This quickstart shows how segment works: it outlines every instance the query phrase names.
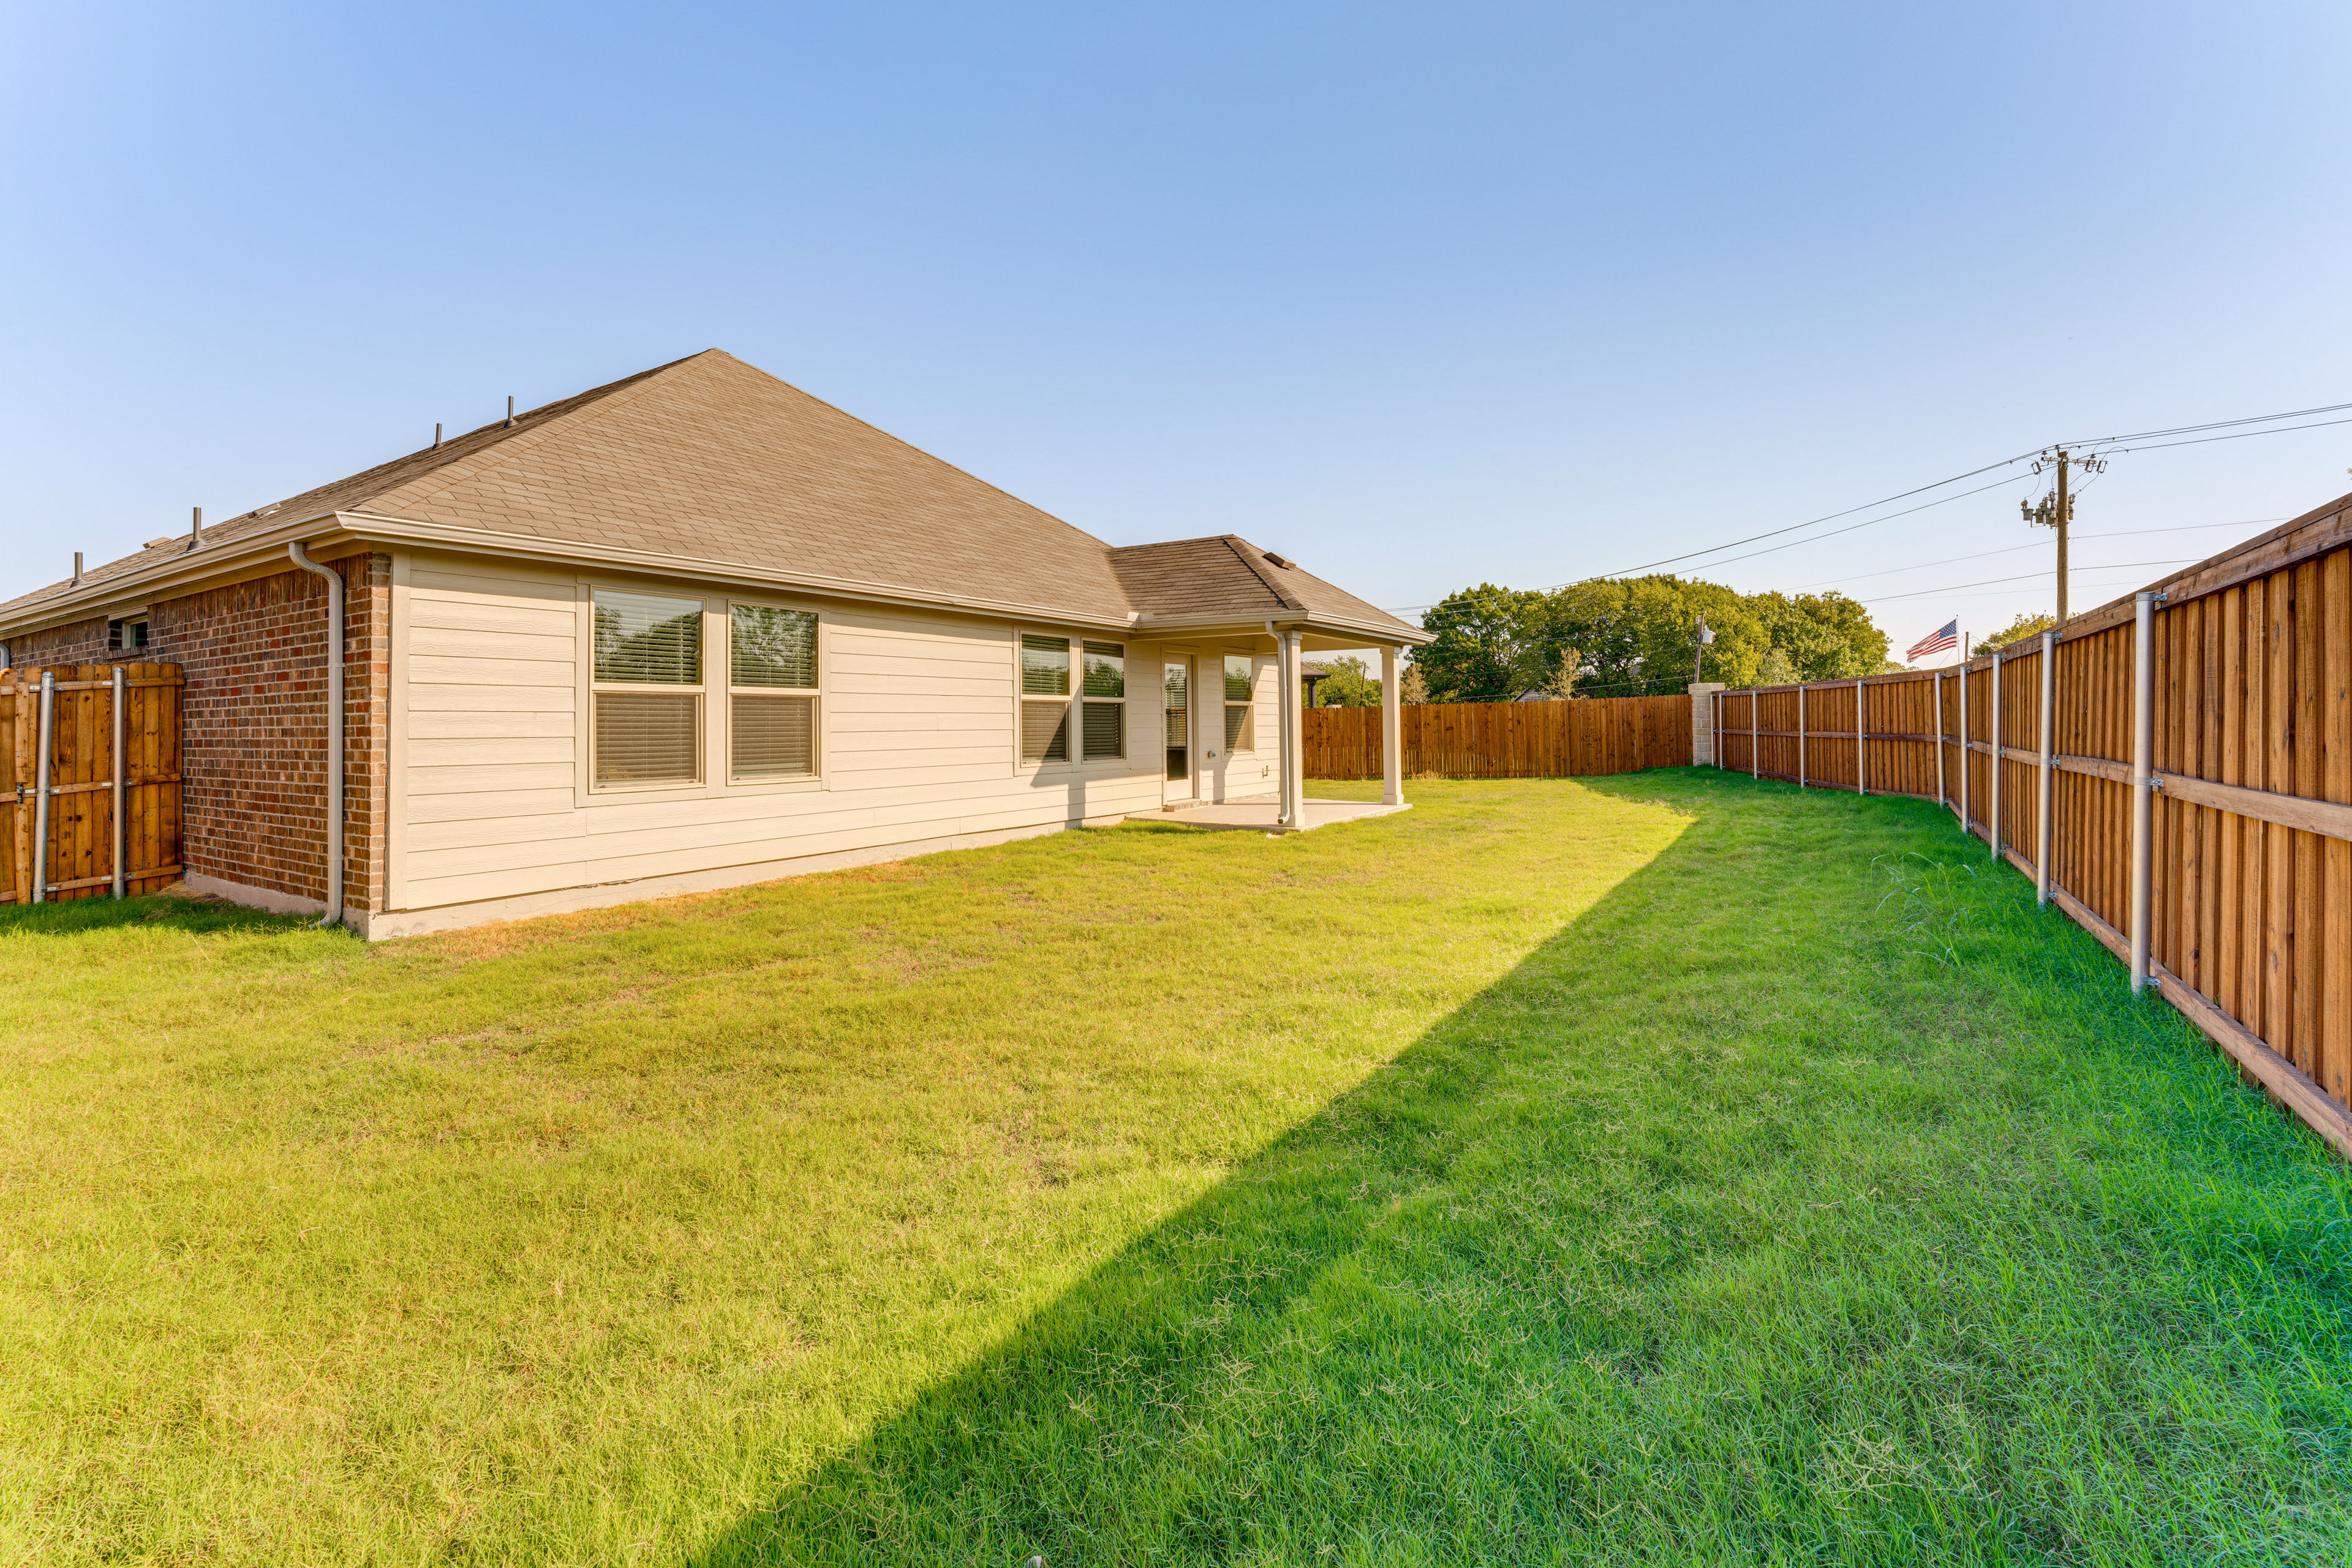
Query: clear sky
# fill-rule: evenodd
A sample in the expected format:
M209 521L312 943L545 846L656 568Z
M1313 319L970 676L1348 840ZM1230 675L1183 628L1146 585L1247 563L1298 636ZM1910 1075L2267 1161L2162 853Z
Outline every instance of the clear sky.
M2352 8L2309 5L1176 5L11 7L0 67L2 595L184 528L191 503L219 519L427 444L436 419L459 429L715 344L1116 542L1235 531L1386 606L1415 606L1476 581L1548 587L1839 510L2057 440L2352 401L2352 163L2342 101ZM2122 456L2080 500L2077 609L2352 488L2352 426ZM2047 565L2048 536L2018 520L2023 483L1701 574L1743 589L1845 587L1902 647L1955 614L1977 632L2051 601L2046 579L1973 585Z

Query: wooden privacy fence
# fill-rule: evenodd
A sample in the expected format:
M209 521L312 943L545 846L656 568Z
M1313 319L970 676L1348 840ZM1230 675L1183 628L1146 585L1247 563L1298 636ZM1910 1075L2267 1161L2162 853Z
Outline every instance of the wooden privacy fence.
M1653 767L1686 765L1691 758L1691 702L1687 695L1493 704L1412 704L1401 709L1405 775L1461 778L1540 777L1619 773ZM1382 777L1381 708L1332 708L1305 710L1305 776L1322 780Z
M2133 985L2152 984L2342 1153L2352 1149L2352 496L2044 634L1952 669L1815 685L1721 691L1711 704L1721 765L1807 784L1937 799L2131 965Z
M1 668L0 672L0 903L150 892L181 875L181 668L174 664Z

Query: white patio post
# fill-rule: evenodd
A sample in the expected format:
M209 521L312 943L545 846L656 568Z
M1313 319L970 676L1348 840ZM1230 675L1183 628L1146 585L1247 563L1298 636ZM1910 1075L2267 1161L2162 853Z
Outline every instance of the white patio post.
M1383 803L1391 806L1403 805L1402 785L1402 690L1399 649L1392 645L1381 647L1381 729L1384 791Z
M1286 729L1288 744L1283 762L1289 797L1292 826L1302 830L1308 826L1305 810L1304 773L1303 632L1293 630L1285 635L1289 674L1284 691L1290 713Z

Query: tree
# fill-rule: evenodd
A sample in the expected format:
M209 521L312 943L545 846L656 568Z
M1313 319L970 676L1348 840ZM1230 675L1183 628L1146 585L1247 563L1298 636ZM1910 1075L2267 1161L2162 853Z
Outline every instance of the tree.
M1353 655L1318 660L1328 673L1315 687L1318 707L1377 707L1381 705L1381 685L1365 659Z
M1695 677L1700 616L1716 634L1705 655L1706 678L1740 686L1759 680L1768 668L1790 680L1822 680L1879 673L1885 665L1887 641L1860 605L1841 595L1741 595L1722 585L1661 574L1630 579L1592 579L1542 595L1484 585L1454 596L1423 618L1441 641L1413 655L1413 668L1427 672L1432 700L1507 700L1529 688L1598 697L1677 693Z
M1542 686L1552 675L1558 658L1546 635L1545 595L1482 584L1452 595L1422 616L1423 629L1435 634L1433 643L1413 651L1412 665L1423 676L1432 702L1508 701L1531 686Z
M1977 641L1974 648L1979 651L2006 647L2036 636L2041 632L2057 625L2054 616L2047 614L2026 613L2019 615L2011 625Z

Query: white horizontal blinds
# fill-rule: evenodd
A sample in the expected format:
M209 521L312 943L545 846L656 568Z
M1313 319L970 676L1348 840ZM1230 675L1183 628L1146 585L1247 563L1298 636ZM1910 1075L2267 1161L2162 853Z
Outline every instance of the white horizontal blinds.
M1021 640L1021 753L1023 762L1064 762L1069 759L1071 646L1066 637L1024 635Z
M814 613L756 605L730 605L730 778L744 781L814 777L817 768L818 617Z
M1187 663L1180 660L1166 661L1163 671L1167 768L1166 778L1179 781L1189 776L1190 748Z
M1124 645L1087 640L1081 644L1083 664L1082 756L1087 761L1123 758L1125 728Z
M811 612L737 604L731 607L730 681L736 687L814 690L817 686L817 616Z
M1224 657L1225 739L1227 753L1255 751L1254 659L1248 655L1228 655Z
M732 699L732 777L742 780L812 777L815 774L814 698L736 694Z
M594 640L593 701L593 777L598 784L691 784L699 781L703 606L699 600L628 591L597 590L593 596Z
M595 693L596 779L601 784L695 783L699 721L698 698L661 693L613 691Z

